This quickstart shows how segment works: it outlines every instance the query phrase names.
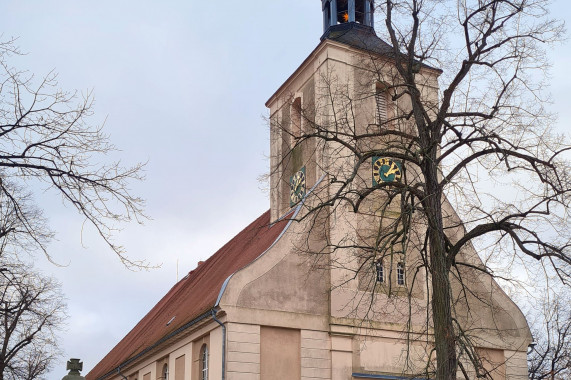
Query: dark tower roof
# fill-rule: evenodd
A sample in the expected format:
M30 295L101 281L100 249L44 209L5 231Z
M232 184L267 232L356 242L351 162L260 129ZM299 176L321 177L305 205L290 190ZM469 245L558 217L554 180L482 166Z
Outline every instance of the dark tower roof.
M331 26L327 29L321 38L321 41L328 40L334 41L345 44L358 49L369 51L386 56L392 56L394 53L391 46L376 35L373 27L367 26L353 22L348 22Z

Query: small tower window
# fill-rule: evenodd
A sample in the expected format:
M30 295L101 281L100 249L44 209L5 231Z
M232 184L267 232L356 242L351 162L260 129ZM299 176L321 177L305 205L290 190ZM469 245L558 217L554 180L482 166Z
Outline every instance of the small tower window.
M291 116L292 124L292 134L295 138L299 138L301 136L302 126L302 108L301 97L296 97L292 105L292 111L291 109L292 118Z
M388 105L388 96L385 85L381 83L377 83L376 86L375 98L376 102L377 120L378 124L382 125L382 124L387 122L388 118L388 111L387 113Z
M205 343L201 348L200 361L200 379L203 380L208 380L208 368L209 362L208 347Z
M400 285L404 285L405 283L405 279L404 264L401 262L400 261L397 265L397 284Z
M385 277L383 264L382 260L380 260L376 262L376 281L379 283L384 283Z

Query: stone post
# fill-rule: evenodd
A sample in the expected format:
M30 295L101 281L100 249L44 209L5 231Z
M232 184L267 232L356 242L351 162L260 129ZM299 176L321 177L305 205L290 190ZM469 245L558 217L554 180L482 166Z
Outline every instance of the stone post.
M71 358L67 363L67 368L65 369L69 370L69 374L63 377L62 380L85 380L85 378L79 374L81 373L80 372L83 368L83 363L79 361L81 360L79 359L75 359Z

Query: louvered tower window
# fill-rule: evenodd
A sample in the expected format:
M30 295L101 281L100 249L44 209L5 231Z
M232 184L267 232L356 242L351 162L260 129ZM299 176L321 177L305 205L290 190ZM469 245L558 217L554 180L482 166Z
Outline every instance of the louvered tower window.
M301 97L298 97L293 100L291 112L292 130L292 134L294 138L299 138L302 133L302 108Z
M386 86L382 85L381 83L377 83L375 96L377 111L377 122L382 125L382 124L387 122L388 118L388 114L387 110L388 106L388 95L386 90Z

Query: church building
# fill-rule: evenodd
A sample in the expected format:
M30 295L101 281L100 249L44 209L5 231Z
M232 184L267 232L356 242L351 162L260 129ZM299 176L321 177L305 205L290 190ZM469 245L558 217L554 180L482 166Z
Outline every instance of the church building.
M390 248L378 258L378 244L372 260L364 242L399 218L399 211L385 205L390 192L381 190L377 198L366 199L357 215L344 206L322 202L344 191L343 179L352 174L353 186L373 186L415 175L397 157L383 156L369 157L358 171L353 171L354 158L345 140L381 128L400 129L396 116L407 111L407 97L394 97L391 91L395 70L394 49L374 33L373 0L322 0L324 32L319 43L299 67L267 101L271 119L270 209L179 281L109 353L85 376L89 380L286 380L430 379L434 363L430 310L430 284L428 274L418 269L421 255L412 242L422 240L422 232L412 233L399 249ZM470 337L489 379L527 379L526 351L533 338L522 312L491 278L468 272L462 281L470 282L471 293L454 305L458 320ZM425 101L437 104L439 70L419 63L417 75ZM461 219L447 201L442 201L451 237L462 228ZM398 140L388 138L358 141L359 150L374 149L380 144L396 144ZM476 268L482 264L474 248L467 246L460 256ZM458 379L478 377L465 356L458 357L466 369L458 372ZM462 291L458 281L451 284L459 295Z

